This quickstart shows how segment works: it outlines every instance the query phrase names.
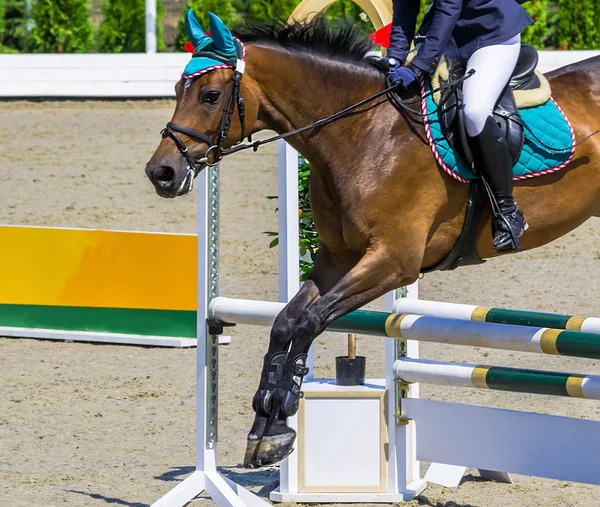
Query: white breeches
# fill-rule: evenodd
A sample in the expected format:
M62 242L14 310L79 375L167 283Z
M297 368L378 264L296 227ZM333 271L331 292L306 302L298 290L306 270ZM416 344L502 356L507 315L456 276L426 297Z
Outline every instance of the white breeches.
M482 48L476 51L467 62L467 72L474 68L475 74L466 80L463 85L464 95L464 109L467 134L471 137L479 135L482 131L488 117L493 113L494 109L516 66L520 52L521 40L520 34L503 43Z

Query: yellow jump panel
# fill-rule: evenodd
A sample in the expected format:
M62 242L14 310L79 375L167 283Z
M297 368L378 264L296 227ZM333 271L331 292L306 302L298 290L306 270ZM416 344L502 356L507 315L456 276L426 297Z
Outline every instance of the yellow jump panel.
M196 311L197 267L194 261L197 257L197 240L195 235L163 234L93 230L0 226L0 305L26 305Z

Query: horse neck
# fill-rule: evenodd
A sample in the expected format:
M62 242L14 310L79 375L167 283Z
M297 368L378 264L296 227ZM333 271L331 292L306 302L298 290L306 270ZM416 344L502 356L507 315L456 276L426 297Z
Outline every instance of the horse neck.
M259 89L259 105L257 130L269 129L281 134L310 124L356 103L381 90L384 84L382 75L374 69L361 65L331 60L325 58L294 51L289 51L278 47L250 46L247 53L248 73ZM356 125L364 119L364 114L351 119L331 124L320 130L310 130L302 134L290 138L290 142L299 152L312 159L323 154L328 145L339 142L339 134L343 128L344 135L349 135L349 128L360 128Z

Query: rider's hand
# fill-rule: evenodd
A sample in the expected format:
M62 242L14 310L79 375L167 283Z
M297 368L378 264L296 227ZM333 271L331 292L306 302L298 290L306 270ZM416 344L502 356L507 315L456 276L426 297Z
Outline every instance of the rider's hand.
M393 68L395 69L390 68L389 81L392 86L398 86L405 90L412 84L417 80L418 75L414 68L410 65L408 66L400 66Z

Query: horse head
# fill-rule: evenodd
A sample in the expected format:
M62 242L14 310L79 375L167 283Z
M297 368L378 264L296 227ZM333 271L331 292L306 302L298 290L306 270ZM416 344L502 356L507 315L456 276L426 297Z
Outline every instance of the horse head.
M162 141L146 166L146 173L159 195L166 198L173 198L187 193L193 188L193 180L207 164L215 164L220 160L222 151L241 141L247 135L246 124L255 125L258 108L250 93L245 93L246 103L242 97L242 87L241 78L245 69L245 50L243 45L216 15L209 13L210 37L206 34L190 8L185 17L185 28L194 50L192 59L186 66L181 78L176 85L176 106L172 119L162 131Z

